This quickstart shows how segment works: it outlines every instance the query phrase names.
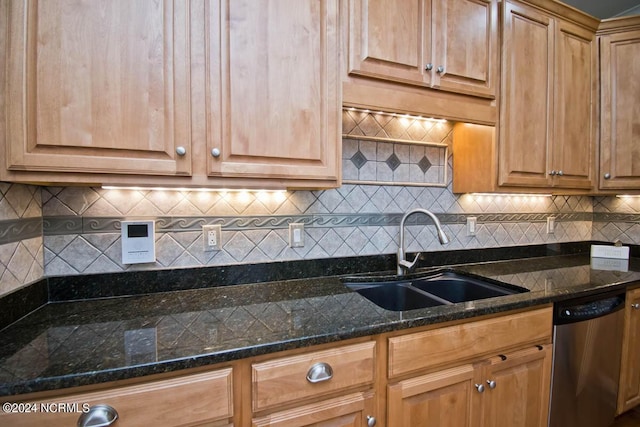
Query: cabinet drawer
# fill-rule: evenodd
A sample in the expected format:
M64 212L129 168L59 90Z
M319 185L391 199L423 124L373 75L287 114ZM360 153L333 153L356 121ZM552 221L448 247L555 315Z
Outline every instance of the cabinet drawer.
M288 403L337 391L372 383L374 379L375 353L375 342L364 343L346 346L289 357L284 357L252 365L253 397L253 408L254 412L274 407L280 404ZM330 366L332 373L330 378L317 382L312 382L307 378L312 367L321 363Z
M85 404L89 405L106 404L115 408L118 413L117 427L160 426L226 425L233 413L232 386L232 368L205 373L190 375L173 379L156 381L137 385L118 387L108 390L71 395L39 401L39 412L30 414L0 414L0 425L9 425L15 427L40 426L63 427L76 425ZM48 413L41 409L51 403L57 411ZM64 410L58 410L59 404L65 405ZM78 411L74 409L77 403ZM212 424L217 421L221 423Z
M552 327L552 307L512 314L494 318L395 337L389 339L389 377L393 378L410 372L445 365L449 362L459 362L483 357L495 352L513 348L521 345L546 343L551 341Z

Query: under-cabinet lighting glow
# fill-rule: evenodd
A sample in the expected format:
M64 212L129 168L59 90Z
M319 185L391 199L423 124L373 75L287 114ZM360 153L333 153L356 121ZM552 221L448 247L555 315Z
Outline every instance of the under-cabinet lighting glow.
M403 119L428 121L440 123L446 123L447 121L446 119L430 118L426 118L422 116L417 115L413 115L406 113L398 113L379 111L372 111L368 109L361 109L353 107L348 107L343 110L350 111L360 112L362 113L388 116Z
M616 195L617 198L623 198L621 199L632 198L640 198L640 195Z
M529 194L521 193L523 194L517 193L468 193L472 196L487 197L552 197L552 194Z
M285 194L287 190L281 189L238 189L216 188L208 188L166 187L152 187L130 186L102 186L101 188L105 190L121 190L144 191L152 190L155 191L176 191L183 192L187 191L194 192L207 192L230 193L242 193L246 194L253 193L266 193Z

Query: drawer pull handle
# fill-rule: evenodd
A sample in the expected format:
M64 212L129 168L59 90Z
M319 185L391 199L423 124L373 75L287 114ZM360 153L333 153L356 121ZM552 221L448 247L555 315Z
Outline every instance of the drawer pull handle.
M184 156L186 153L186 148L182 146L178 146L176 149L176 153L180 156Z
M317 383L330 380L333 375L333 371L331 367L328 363L321 362L313 365L309 370L306 377L310 383Z
M77 424L78 427L106 427L112 425L118 418L118 412L112 407L105 404L100 404L98 405L91 406L88 412L82 414L79 418Z

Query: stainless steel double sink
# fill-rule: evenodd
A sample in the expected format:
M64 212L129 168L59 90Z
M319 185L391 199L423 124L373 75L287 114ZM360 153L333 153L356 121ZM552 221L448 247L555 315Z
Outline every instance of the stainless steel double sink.
M479 277L459 271L446 269L434 271L417 275L388 277L382 276L354 277L344 278L343 282L347 287L363 296L384 309L394 311L403 311L457 303L528 292L528 289Z

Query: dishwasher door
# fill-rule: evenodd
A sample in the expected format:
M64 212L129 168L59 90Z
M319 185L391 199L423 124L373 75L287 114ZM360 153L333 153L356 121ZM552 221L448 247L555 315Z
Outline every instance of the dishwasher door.
M554 308L554 353L549 427L610 427L615 417L618 388L624 314L624 294L604 294L558 303Z

